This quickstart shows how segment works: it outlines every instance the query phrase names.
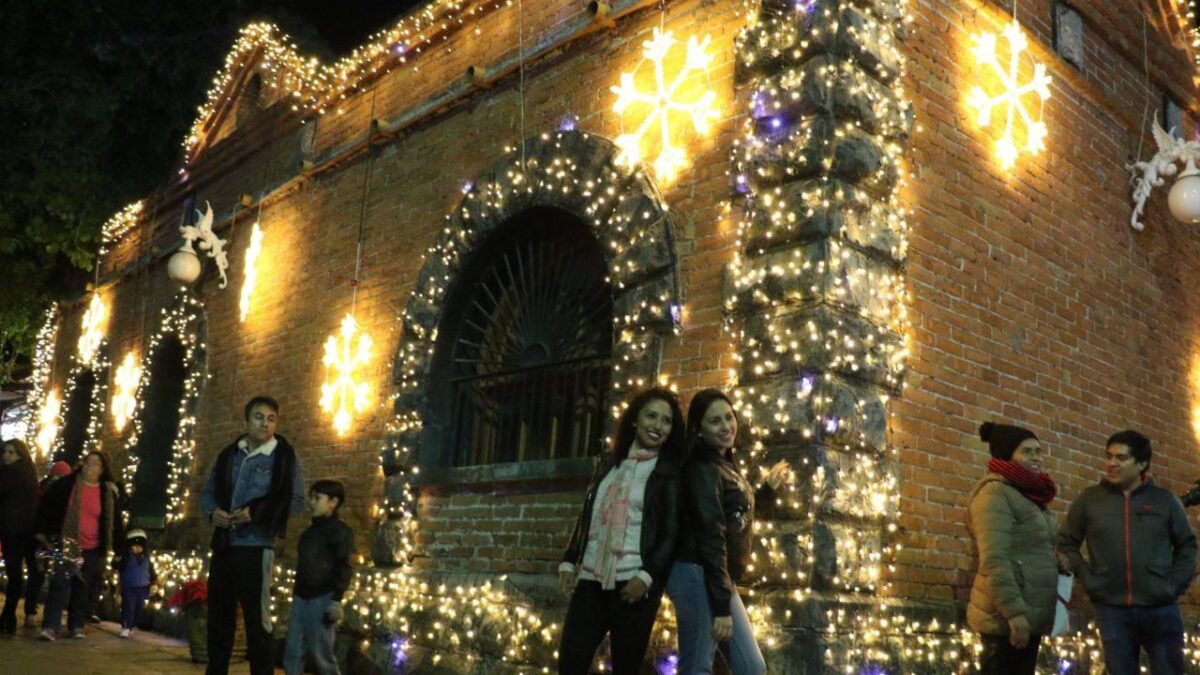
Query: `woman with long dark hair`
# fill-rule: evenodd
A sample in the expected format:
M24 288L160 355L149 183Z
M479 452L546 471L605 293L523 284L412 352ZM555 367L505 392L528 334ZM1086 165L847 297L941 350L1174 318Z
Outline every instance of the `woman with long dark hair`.
M94 449L84 455L79 469L74 473L56 481L48 488L38 508L35 529L42 544L60 548L66 557L74 557L76 543L81 561L78 573L64 574L62 569L52 576L39 640L52 640L56 638L64 608L68 608L68 624L72 638L83 639L92 588L101 581L105 561L115 542L123 541L121 518L118 507L119 491L111 469L111 461L106 453Z
M0 633L15 633L17 626L17 605L22 596L24 585L23 566L32 559L33 547L33 523L38 487L36 471L28 446L21 440L11 439L3 442L0 454L0 546L3 550L3 556L7 581L5 601L0 617Z
M678 675L711 673L718 645L734 675L762 675L766 670L765 661L757 644L747 612L735 586L748 566L756 502L770 502L774 493L791 476L789 464L781 460L768 471L763 485L755 491L733 462L738 430L738 419L730 399L721 391L710 387L695 394L689 406L687 428L689 458L683 472L683 522L678 554L666 588L676 612L679 644Z
M647 648L674 555L679 529L679 475L685 454L682 411L675 393L656 387L637 394L619 418L614 446L603 460L586 496L559 570L562 592L571 597L559 648L559 673L563 675L586 675L590 670L596 651L606 634L610 636L613 675L632 675L638 673Z

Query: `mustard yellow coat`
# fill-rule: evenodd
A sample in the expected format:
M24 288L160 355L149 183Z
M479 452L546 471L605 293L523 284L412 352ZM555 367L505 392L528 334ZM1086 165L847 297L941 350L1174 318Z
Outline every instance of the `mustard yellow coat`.
M998 474L989 473L977 483L972 492L967 518L967 527L974 541L978 558L978 570L974 578L967 610L967 623L977 633L993 635L1009 635L1008 619L1023 614L1029 623L1032 634L1047 635L1052 627L1055 609L1058 571L1054 550L1057 533L1055 516L1028 499Z

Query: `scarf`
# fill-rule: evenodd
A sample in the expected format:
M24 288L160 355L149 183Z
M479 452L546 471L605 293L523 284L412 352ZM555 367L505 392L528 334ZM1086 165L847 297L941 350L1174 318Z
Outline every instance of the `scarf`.
M1047 473L1036 474L1020 465L1014 462L991 457L986 466L990 472L998 474L1007 480L1024 496L1032 501L1040 507L1045 508L1054 498L1057 492L1057 487L1055 483Z
M658 451L648 451L634 446L626 459L621 462L614 472L613 479L607 487L603 496L602 510L599 515L601 525L598 542L596 566L595 573L604 590L615 590L616 583L617 563L624 549L626 530L629 521L630 493L636 480L636 468L640 462L652 459L658 456Z

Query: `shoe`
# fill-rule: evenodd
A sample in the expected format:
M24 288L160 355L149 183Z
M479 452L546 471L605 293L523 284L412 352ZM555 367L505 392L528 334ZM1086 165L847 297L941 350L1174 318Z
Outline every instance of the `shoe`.
M24 624L24 628L36 628L38 624L37 621L36 615L32 614L25 615Z
M91 614L89 618L90 622L94 624L98 624L102 622L101 617L95 614Z
M83 629L72 630L70 637L77 640L85 639L86 635Z
M43 641L54 641L56 638L55 633L52 631L47 629L43 630L38 634L37 639Z
M119 633L119 637L123 639L129 638L131 633L131 629L123 628Z

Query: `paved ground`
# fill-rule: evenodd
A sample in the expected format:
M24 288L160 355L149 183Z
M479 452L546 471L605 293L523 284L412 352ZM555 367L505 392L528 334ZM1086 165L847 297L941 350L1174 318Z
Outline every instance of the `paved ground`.
M191 663L186 643L159 634L135 631L129 640L117 637L119 624L105 622L87 626L87 639L79 640L61 638L53 642L37 641L36 636L40 629L20 628L16 636L0 635L0 674L7 675L203 675L204 665ZM249 670L245 661L231 665L230 675L248 675Z

